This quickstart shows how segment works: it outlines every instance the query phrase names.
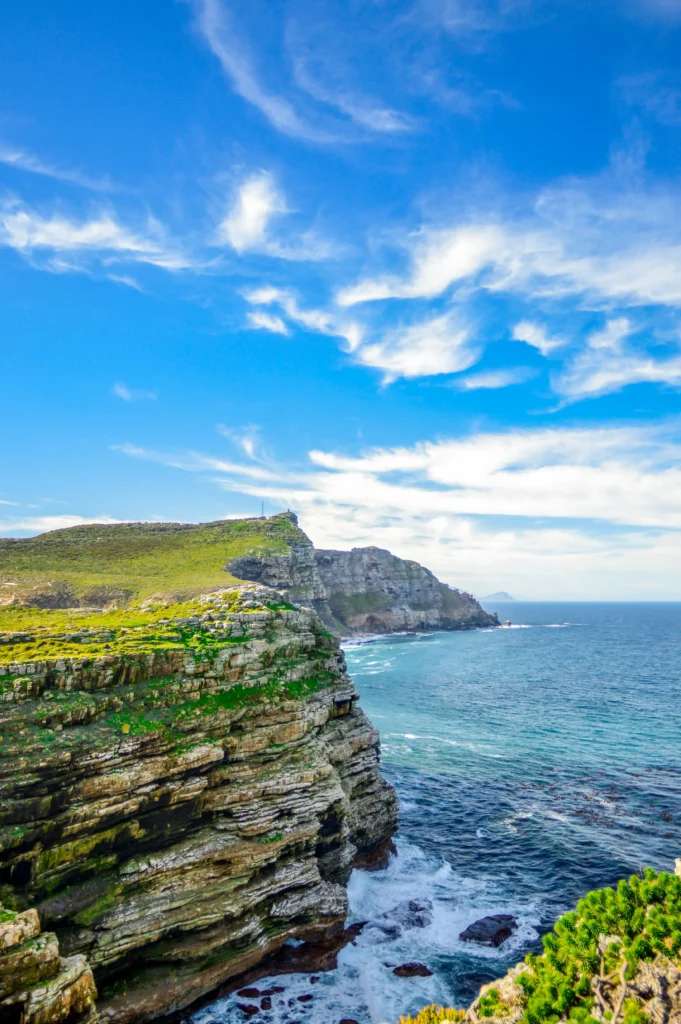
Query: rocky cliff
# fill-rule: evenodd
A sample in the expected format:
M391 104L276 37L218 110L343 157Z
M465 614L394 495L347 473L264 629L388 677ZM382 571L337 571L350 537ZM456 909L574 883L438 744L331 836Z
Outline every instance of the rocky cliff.
M241 975L290 938L321 944L342 930L347 907L345 884L354 862L384 856L396 826L396 796L378 772L378 734L361 711L338 644L312 610L295 608L270 589L249 585L216 592L184 605L111 612L50 611L6 606L0 619L0 900L11 915L36 908L51 952L45 977L58 978L69 965L92 969L99 994L97 1005L102 1022L136 1024L188 1006L223 982ZM60 1015L26 1016L30 995L14 989L15 1021L44 1024L89 1012L84 997Z
M260 581L290 595L291 599L314 608L330 628L343 635L386 633L408 630L437 629L455 630L499 625L497 614L486 612L472 596L441 583L432 572L414 561L402 559L378 547L355 548L350 551L315 549L304 533L300 531L300 539L282 553L252 551L227 563L230 573L239 578Z
M487 613L473 597L440 582L428 569L375 547L356 548L351 551L316 550L291 512L264 519L224 520L206 524L142 523L86 526L51 532L32 538L0 540L0 604L20 604L46 608L125 607L135 602L184 600L240 580L255 581L286 593L292 601L314 608L330 628L342 635L426 629L465 629L499 624L496 615Z

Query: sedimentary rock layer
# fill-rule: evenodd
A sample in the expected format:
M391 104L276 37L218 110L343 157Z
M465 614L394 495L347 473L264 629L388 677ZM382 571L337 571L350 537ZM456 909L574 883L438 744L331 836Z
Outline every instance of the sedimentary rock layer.
M0 900L19 911L35 906L43 925L57 935L64 957L84 956L94 971L101 1021L134 1024L177 1010L245 971L291 936L317 942L341 929L347 907L345 884L354 861L384 848L396 826L396 797L378 771L378 734L361 710L337 642L312 611L286 606L278 594L251 585L212 595L172 612L111 613L94 622L91 614L55 634L47 612L30 612L48 619L0 636Z
M0 907L0 1020L5 1024L56 1024L68 1020L70 1024L97 1024L97 1014L95 1008L96 990L93 976L84 956L61 957L56 936L52 933L41 933L38 915L34 909L18 914Z

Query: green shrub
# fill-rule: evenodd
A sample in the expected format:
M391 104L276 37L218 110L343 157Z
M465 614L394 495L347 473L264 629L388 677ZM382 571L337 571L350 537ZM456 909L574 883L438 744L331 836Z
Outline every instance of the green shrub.
M614 1010L623 991L623 985L634 977L642 961L652 961L657 957L678 958L681 951L681 878L664 872L658 874L647 868L643 878L635 876L619 882L616 890L609 888L593 891L578 903L576 911L564 915L556 924L553 932L543 937L544 953L539 956L530 955L525 959L530 969L517 979L524 992L524 1024L552 1024L564 1016L583 1024L590 1024L594 1019L590 1012L594 1004L592 977L600 979L603 1005ZM646 1017L636 1000L627 1000L621 1008L620 1015L626 1024L642 1024ZM602 937L611 939L607 945L601 941Z

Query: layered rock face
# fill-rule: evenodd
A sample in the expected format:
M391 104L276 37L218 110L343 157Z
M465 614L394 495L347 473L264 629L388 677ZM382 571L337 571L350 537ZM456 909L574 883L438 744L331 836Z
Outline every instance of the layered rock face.
M327 602L334 620L350 633L382 633L418 629L462 629L498 625L497 615L486 613L472 596L441 583L432 572L414 561L401 559L384 549L369 547L349 551L315 550L317 569L325 590Z
M227 568L235 576L260 582L286 593L295 601L313 607L330 627L343 636L425 629L464 629L499 625L497 615L486 612L471 595L454 589L440 582L433 573L416 562L399 558L386 550L375 547L355 548L350 551L316 549L300 530L301 544L293 544L286 553L253 552L230 561Z
M341 930L348 904L344 887L354 862L384 849L396 827L396 796L378 772L378 734L361 710L337 642L311 610L292 608L278 594L252 585L219 592L168 612L106 613L66 629L28 626L0 638L0 902L18 912L36 907L43 927L57 935L65 963L84 956L95 974L100 1020L120 1024L147 1021L182 1008L249 969L291 937L319 943Z
M60 956L58 940L53 933L41 933L39 918L34 908L19 914L0 907L0 1020L7 1024L54 1024L67 1020L73 1024L97 1024L95 1001L97 994L92 973L83 955L66 958Z

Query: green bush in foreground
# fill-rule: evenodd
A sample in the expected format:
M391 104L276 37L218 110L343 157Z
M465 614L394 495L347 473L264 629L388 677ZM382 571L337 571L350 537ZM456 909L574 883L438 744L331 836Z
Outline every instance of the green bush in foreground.
M556 924L553 932L543 937L544 953L539 956L530 955L525 959L530 969L517 979L524 992L524 1021L528 1024L550 1024L565 1016L582 1024L590 1024L594 1019L590 1012L597 998L604 1017L609 1013L612 1024L621 1019L627 1024L638 1024L642 1012L635 1000L627 1001L627 984L636 974L642 961L652 961L659 957L678 958L681 948L681 877L664 873L657 874L648 868L642 878L635 876L619 882L616 890L609 888L593 891L578 903L576 911L564 915Z

